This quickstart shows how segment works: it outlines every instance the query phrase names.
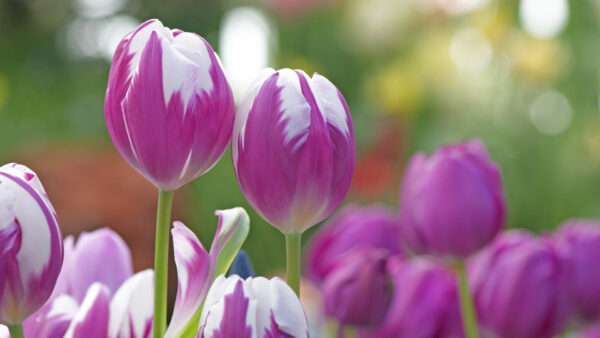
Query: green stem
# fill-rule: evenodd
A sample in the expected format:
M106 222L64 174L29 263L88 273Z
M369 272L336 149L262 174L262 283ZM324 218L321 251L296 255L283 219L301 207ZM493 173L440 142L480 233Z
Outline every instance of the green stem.
M167 191L159 190L158 197L157 217L156 224L155 257L155 278L153 336L155 338L159 338L163 337L166 330L167 316L167 296L168 274L169 240L169 234L171 214L171 210L173 198L173 191Z
M299 297L300 293L300 281L301 251L301 233L285 234L286 244L287 272L287 283L294 291Z
M467 282L466 269L465 262L461 260L458 264L457 269L458 276L459 280L459 285L458 285L461 307L463 325L466 337L469 338L478 338L478 331L476 315L474 309L473 301L469 290Z
M9 325L8 328L10 333L10 337L13 338L24 338L23 327L21 323L17 323L19 324Z

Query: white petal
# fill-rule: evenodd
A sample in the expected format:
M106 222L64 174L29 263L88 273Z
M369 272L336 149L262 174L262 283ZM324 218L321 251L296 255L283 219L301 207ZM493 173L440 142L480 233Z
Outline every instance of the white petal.
M130 337L130 332L134 332L136 337L141 337L144 331L148 322L153 319L154 297L154 270L145 270L135 274L126 281L115 294L111 302L110 307L109 337Z
M10 336L9 331L7 326L1 325L0 326L0 338L10 338Z
M326 121L345 135L349 134L349 129L347 116L345 107L340 98L339 92L335 85L326 78L316 73L309 82L310 84L319 107Z
M142 28L135 31L131 36L128 49L128 53L133 55L132 59L129 66L129 72L131 77L137 71L142 52L144 49L153 31L156 31L160 39L165 39L168 41L172 41L172 34L170 30L164 27L162 23L159 20L153 19Z
M93 325L106 328L108 322L97 322L97 320L104 320L108 321L108 304L110 297L110 292L107 287L100 283L96 282L90 286L83 301L71 323L65 335L65 338L72 338L78 325L86 321L89 323L88 315L93 315L90 318L94 319ZM90 311L94 311L97 313L90 313ZM99 318L98 315L102 317L107 316L104 318Z
M282 88L280 95L281 103L281 109L282 113L280 118L280 122L285 124L284 131L284 141L287 145L293 139L299 138L294 145L294 150L302 145L308 136L308 130L311 121L310 118L311 108L302 92L300 82L298 75L295 71L286 68L278 71L279 75L276 86Z

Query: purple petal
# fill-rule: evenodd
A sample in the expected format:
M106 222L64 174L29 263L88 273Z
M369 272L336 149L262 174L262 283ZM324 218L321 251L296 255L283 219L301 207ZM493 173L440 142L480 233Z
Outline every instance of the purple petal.
M252 316L250 309L250 300L245 294L243 281L239 278L232 281L226 281L223 286L225 289L225 295L217 294L217 297L224 296L215 304L208 299L206 305L209 310L203 312L203 318L202 337L211 338L253 338L253 327L249 325L247 316ZM219 284L215 282L218 288Z
M110 297L110 290L105 286L100 283L93 283L90 287L73 320L65 336L68 338L103 338L107 337L108 329Z
M79 237L72 257L68 263L73 265L67 268L71 271L69 280L70 284L70 292L78 302L82 301L90 286L95 282L100 282L108 288L111 294L116 292L123 282L133 274L131 254L126 244L118 234L107 228L103 228L90 233L82 233Z

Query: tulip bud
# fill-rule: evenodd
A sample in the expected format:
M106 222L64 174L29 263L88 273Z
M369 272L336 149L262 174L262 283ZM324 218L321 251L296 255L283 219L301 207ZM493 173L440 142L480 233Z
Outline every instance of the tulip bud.
M361 207L357 206L346 206L316 232L308 245L306 258L307 274L317 283L322 281L337 262L350 252L357 248L373 248L387 251L391 255L397 255L402 253L398 223L395 214L390 210L382 206Z
M483 143L476 139L462 144L445 146L438 150L428 158L422 153L416 154L410 161L405 172L400 196L401 204L401 232L406 244L419 253L435 254L463 258L479 250L492 240L504 225L505 219L505 203L499 169L489 158Z
M236 118L232 143L232 155L235 171L243 193L255 210L266 220L285 234L302 232L329 216L341 203L349 188L355 163L355 143L351 116L344 98L334 85L323 76L316 74L311 78L300 70L283 69L276 72L271 69L265 71L249 89L239 107Z
M56 214L36 174L25 166L14 164L8 164L0 168L0 323L8 325L21 323L47 301L55 285L63 260L63 251L60 228Z
M422 258L406 261L399 257L393 257L388 260L387 269L393 283L392 300L382 325L378 328L370 331L362 330L361 337L393 338L426 338L449 337L461 337L462 330L456 282L456 278L452 272L433 262Z
M574 309L581 318L588 321L592 321L600 319L600 223L591 221L579 220L573 220L563 224L555 236L555 240L558 251L564 258L566 262L568 272L566 273L569 286L569 293Z
M199 337L212 338L231 338L254 337L262 338L273 337L293 337L297 338L308 337L308 327L307 320L300 302L293 290L277 277L270 280L260 277L243 280L236 274L226 278L221 274L214 282L207 295L201 317Z
M233 95L217 56L207 42L196 34L165 28L159 20L151 20L144 23L120 42L114 55L109 75L105 101L105 118L110 135L117 149L129 164L160 189L174 190L196 178L212 168L223 154L231 137L235 111Z
M500 337L522 338L539 337L552 337L560 332L566 322L568 314L568 303L564 264L547 239L534 237L523 231L511 230L495 239L492 243L473 258L469 265L469 280L482 331L489 331Z
M326 314L335 318L343 324L355 326L368 327L379 325L383 320L388 309L391 292L391 285L388 279L386 270L387 252L381 250L362 248L353 251L337 264L325 279L322 285Z

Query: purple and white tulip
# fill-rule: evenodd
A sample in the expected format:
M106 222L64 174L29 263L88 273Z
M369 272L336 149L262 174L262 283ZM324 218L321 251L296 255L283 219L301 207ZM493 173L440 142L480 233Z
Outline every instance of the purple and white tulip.
M243 280L236 274L226 278L222 275L215 280L208 293L202 312L200 330L197 337L206 338L259 338L290 337L299 338L308 337L308 323L302 305L293 290L284 282L278 278L268 279L262 277L250 278Z
M276 71L269 69L263 72L247 92L238 109L232 141L232 155L235 171L243 193L251 205L266 220L285 234L300 233L329 216L341 203L349 188L355 164L355 142L351 116L344 98L337 88L325 77L315 73L312 78L302 71L286 69Z
M25 166L12 163L0 167L0 323L10 325L20 323L40 308L49 298L57 280L63 260L63 248L60 229L57 217L45 191L36 174Z
M195 234L182 223L176 221L172 230L176 264L178 276L178 290L172 318L166 333L164 337L178 337L184 335L194 335L198 330L202 304L214 279L219 275L225 273L245 240L249 230L249 216L243 208L237 207L232 209L218 210L214 213L220 217L216 233L209 252L207 252Z
M123 38L116 49L110 70L105 101L105 117L108 130L117 149L129 164L161 190L175 190L211 169L223 154L230 140L235 116L235 106L231 89L216 54L205 40L196 34L165 28L160 21L154 19L146 22Z
M496 164L491 161L483 143L478 140L472 140L461 144L444 146L429 157L419 153L413 156L406 168L400 193L401 207L401 228L402 238L409 247L419 253L435 254L459 258L464 258L486 246L503 227L506 219L505 202L500 172Z
M152 330L154 303L154 270L145 270L137 273L125 281L125 282L114 295L110 303L110 314L108 332L108 337L131 338L148 338L152 336Z

